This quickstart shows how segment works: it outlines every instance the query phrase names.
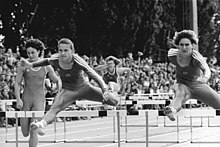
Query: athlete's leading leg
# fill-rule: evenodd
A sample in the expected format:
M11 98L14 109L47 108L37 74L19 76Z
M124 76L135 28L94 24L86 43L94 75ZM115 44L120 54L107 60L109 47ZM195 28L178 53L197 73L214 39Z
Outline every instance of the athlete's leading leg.
M86 84L83 88L82 87L79 91L80 98L85 99L92 101L96 101L101 102L104 104L107 104L113 106L117 106L118 102L117 97L118 95L117 94L113 92L114 93L110 93L110 98L106 100L104 99L102 91L99 87L96 87L92 85L90 83Z
M183 103L187 101L189 98L190 100L191 95L189 89L186 85L178 83L177 82L174 86L174 94L175 94L173 99L170 105L171 106L169 106L164 109L164 113L171 121L175 121L175 115L181 108Z
M208 105L214 108L215 109L220 109L220 95L214 90L209 86L206 84L199 84L193 87L193 93L192 91L193 97L195 97L199 100Z
M79 93L78 90L76 91L67 90L63 89L55 98L55 100L49 111L48 111L40 122L34 123L31 124L31 129L34 130L38 130L38 134L40 135L44 135L45 133L45 131L44 130L47 125L53 122L56 117L56 116L59 112L63 110L74 102L78 96Z

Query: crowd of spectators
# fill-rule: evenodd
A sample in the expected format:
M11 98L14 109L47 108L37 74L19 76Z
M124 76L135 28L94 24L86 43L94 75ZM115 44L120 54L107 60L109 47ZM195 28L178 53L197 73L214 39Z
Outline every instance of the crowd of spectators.
M143 56L143 54L139 52L137 58L133 58L133 53L128 53L127 57L121 58L120 57L121 63L119 66L131 68L132 72L130 79L130 81L126 81L124 76L120 76L121 88L120 95L125 96L129 94L136 94L159 93L172 93L173 91L172 87L175 82L175 69L174 65L170 64L169 62L163 63L155 63L151 57L147 58ZM14 53L11 48L6 49L4 46L0 46L0 100L15 99L14 94L14 86L17 68L18 66L18 62L20 58L20 53L18 49ZM209 85L217 91L220 92L220 73L219 75L220 68L211 64L210 65L212 73L211 79L209 81ZM83 55L82 58L87 61L88 64L92 67L94 67L101 64L105 64L104 57L90 56ZM46 97L56 96L53 90L52 83L46 79L46 83L45 87L46 93ZM11 110L16 110L16 104L8 107L4 109ZM51 57L51 52L47 52L44 57ZM0 111L3 111L2 107L0 102ZM0 125L1 125L3 120L1 118Z

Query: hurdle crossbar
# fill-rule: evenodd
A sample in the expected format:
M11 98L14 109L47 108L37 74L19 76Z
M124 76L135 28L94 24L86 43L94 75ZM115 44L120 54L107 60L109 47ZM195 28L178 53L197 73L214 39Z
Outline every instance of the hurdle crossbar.
M120 117L123 116L129 116L126 110L108 110L100 111L97 110L93 111L62 111L58 113L57 117L64 117L83 116L92 116L105 117L103 116L109 117L107 116L113 117L117 116L118 134L118 140L115 142L118 142L119 146L122 141L120 137ZM191 119L194 117L201 116L208 117L206 116L212 117L220 115L220 110L210 109L191 109L189 110L182 110L176 114L178 120L178 117L190 117ZM0 112L0 117L14 118L15 116L16 120L20 117L34 117L41 117L46 113L43 111L6 111L4 112ZM156 143L170 142L170 141L149 141L148 131L149 127L148 120L149 117L158 116L164 116L163 111L153 110L139 110L137 114L135 115L142 116L146 116L146 144L151 143L153 143L158 142ZM192 133L192 125L191 128L191 142L193 142ZM176 142L180 142L178 136L176 137L178 138ZM177 127L177 136L179 132L178 127ZM17 143L18 142L18 138L16 138ZM178 126L178 122L177 120L177 125ZM128 141L126 140L126 142L130 142ZM176 141L172 141L171 142L175 142Z
M84 116L96 116L101 117L105 116L110 117L117 116L117 112L119 112L120 116L130 116L128 115L126 110L93 110L91 111L62 111L57 114L57 117L65 117ZM202 117L200 116L207 117L212 117L220 115L220 110L212 109L199 109L193 110L195 109L190 109L188 110L184 109L177 113L176 116L183 117ZM43 111L0 111L0 117L14 118L16 113L18 117L32 117L33 114L35 114L35 117L42 117L47 112ZM138 110L137 114L131 114L134 115L145 116L145 112L148 111L149 115L149 117L160 116L165 116L162 110Z

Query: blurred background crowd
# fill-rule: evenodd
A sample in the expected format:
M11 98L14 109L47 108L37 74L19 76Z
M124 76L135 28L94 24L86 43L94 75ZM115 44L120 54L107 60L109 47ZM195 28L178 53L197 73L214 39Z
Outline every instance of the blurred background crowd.
M131 68L132 72L131 76L129 81L127 81L125 76L120 77L121 88L120 95L124 96L129 95L136 94L159 93L172 93L173 91L172 87L175 82L175 67L168 62L158 63L154 62L153 58L149 57L150 58L143 58L141 53L136 56L136 58L133 57L133 53L129 52L124 58L120 58L121 62L119 66L123 67L127 67ZM20 58L20 53L18 49L17 52L12 52L12 49L2 46L0 50L0 100L15 99L14 94L14 86L17 68L18 66L18 62ZM208 62L212 72L212 75L209 81L209 85L216 90L220 92L220 85L219 70L220 72L219 66L214 65L214 62ZM105 64L105 59L102 57L82 55L82 57L91 67L95 67L99 65ZM56 93L54 85L49 78L45 80L45 91L46 97L55 97ZM51 52L46 52L45 57L51 57ZM13 106L6 109L16 109L15 105L12 105ZM94 84L97 84L93 81L90 81ZM21 89L21 95L22 93L22 87Z

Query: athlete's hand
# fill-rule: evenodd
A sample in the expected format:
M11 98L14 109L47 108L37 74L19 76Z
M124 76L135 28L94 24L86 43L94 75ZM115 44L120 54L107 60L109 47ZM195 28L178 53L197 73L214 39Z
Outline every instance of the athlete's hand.
M196 80L196 81L204 84L205 83L207 83L208 79L209 78L205 77L201 76L202 77L198 77Z
M23 102L20 98L16 100L18 101L17 102L16 106L19 110L20 109L23 107Z
M25 59L23 58L22 57L19 63L19 66L26 68L32 68L32 64Z

